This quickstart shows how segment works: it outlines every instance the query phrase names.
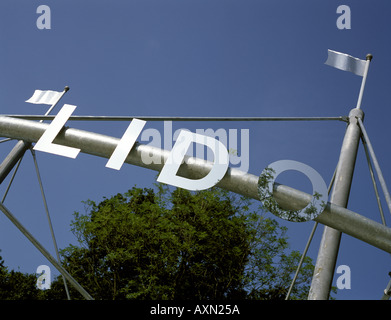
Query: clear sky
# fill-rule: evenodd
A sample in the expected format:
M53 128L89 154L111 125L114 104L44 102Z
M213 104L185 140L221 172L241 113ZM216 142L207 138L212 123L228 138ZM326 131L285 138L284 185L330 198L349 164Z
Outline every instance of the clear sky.
M65 103L76 105L75 115L176 116L250 116L291 117L346 116L356 104L362 77L326 66L327 48L365 59L367 52L373 55L362 106L366 115L365 124L386 180L391 181L389 137L391 133L389 126L390 107L389 94L391 68L389 32L390 28L391 3L387 0L362 1L202 0L52 1L18 0L2 0L0 4L0 96L1 114L44 114L48 106L24 103L36 89L62 91L67 84L70 88L55 112ZM83 154L73 160L37 151L38 161L59 248L77 242L70 230L73 211L85 212L82 201L89 199L98 201L134 187L152 187L157 178L157 172L128 165L117 171L105 167L107 160ZM328 185L336 166L345 129L344 122L187 122L173 124L174 129L250 129L249 172L258 176L268 164L278 160L296 160L309 165L319 172ZM390 279L391 259L389 254L349 236L343 234L337 265L348 265L351 270L351 290L338 290L337 299L379 299ZM5 204L44 246L55 255L31 155L26 153ZM0 253L9 268L33 274L39 265L49 263L7 219L4 215L0 215ZM360 146L348 208L381 223L364 152ZM292 223L279 220L290 229L288 233L292 249L303 251L314 222ZM68 122L67 125L120 138L129 123L114 123ZM337 26L337 7L343 4L351 8L351 29L340 30ZM40 16L36 9L43 3L51 8L51 29L38 30L37 21ZM319 225L308 254L316 261L323 226ZM14 142L0 144L2 158L6 157ZM148 122L145 128L158 129L163 134L163 122ZM391 221L386 205L383 200L387 223ZM9 179L0 188L2 195Z

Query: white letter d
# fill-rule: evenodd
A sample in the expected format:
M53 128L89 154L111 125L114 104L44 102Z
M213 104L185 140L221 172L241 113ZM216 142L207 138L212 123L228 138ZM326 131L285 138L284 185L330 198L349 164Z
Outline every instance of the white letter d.
M162 170L156 181L191 190L202 190L210 188L219 182L225 174L228 167L229 157L226 147L219 141L211 137L206 136L186 131L181 131L176 142L171 151L164 165ZM210 171L206 176L198 180L194 180L182 177L176 175L188 149L192 142L203 144L210 148L214 154L214 162Z

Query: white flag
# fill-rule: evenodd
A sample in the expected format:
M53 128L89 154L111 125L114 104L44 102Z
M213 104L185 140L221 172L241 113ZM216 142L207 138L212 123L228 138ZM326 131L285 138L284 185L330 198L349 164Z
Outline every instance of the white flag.
M364 75L365 65L366 65L366 61L354 57L347 54L342 53L331 50L328 50L328 58L325 64L339 69L345 71L349 71L357 75L362 76Z
M26 100L25 102L36 104L45 104L52 105L58 101L62 94L62 92L53 91L49 90L44 91L40 90L35 90L34 94L33 95L30 99Z

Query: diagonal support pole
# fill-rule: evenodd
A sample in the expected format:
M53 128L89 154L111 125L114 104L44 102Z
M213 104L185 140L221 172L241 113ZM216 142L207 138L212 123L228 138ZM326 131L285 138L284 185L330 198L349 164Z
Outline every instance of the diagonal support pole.
M89 294L64 268L33 236L17 219L1 202L0 204L0 209L7 217L22 233L48 260L48 261L52 263L61 274L80 292L85 299L90 300L94 300Z
M26 151L31 148L31 143L20 139L11 151L0 165L0 184L2 183L12 169L16 164L23 156ZM64 95L65 93L69 91L69 87L66 86L60 97L51 106L45 114L47 117L53 109L58 103ZM39 121L43 123L43 120Z
M3 203L8 192L10 186L22 159L25 153L29 149L31 149L39 182L47 215L52 236L58 260L60 263L60 259L56 242L49 214L45 196L34 151L31 148L32 144L20 139L11 151L0 165L0 185L17 163L17 166L15 171L8 186L2 201L1 202L0 210L4 212L6 215L29 240L43 253L46 258L54 264L59 271L63 274L64 284L68 300L70 300L70 297L67 285L65 279L71 277L70 275L66 276L63 271L65 271L61 265L57 264L57 265L52 262L53 258L44 248L20 223L3 205ZM71 282L84 297L88 299L93 299L72 277ZM69 89L70 88L66 86L62 94L46 113L45 116L49 115L50 113ZM39 121L43 123L43 120ZM7 139L3 141L9 141Z
M285 300L289 300L290 295L296 280L301 269L302 264L307 254L307 252L311 243L316 230L319 223L316 220L315 223L311 232L308 240L300 260L294 276L287 294ZM330 194L330 192L335 180L336 170L335 170L332 178L328 188L328 194Z
M367 77L370 63L373 55L369 54L366 57L366 63L356 108L351 111L349 115L349 122L342 145L340 156L337 168L336 179L330 202L339 206L346 208L348 202L359 143L361 135L361 131L359 121L362 121L364 114L361 108L362 100ZM336 229L326 226L323 233L317 259L308 299L311 300L328 300L330 292L340 244L342 232Z
M50 254L27 230L12 214L1 202L0 205L0 209L14 224L37 248L57 269L63 276L65 278L88 300L92 300L92 298L67 272ZM12 169L16 164L20 164L20 162L26 151L31 147L31 143L21 140L19 140L12 150L0 165L0 185L8 175ZM3 202L6 195L6 193L3 198Z
M31 143L21 140L17 142L17 143L4 160L0 165L0 184L3 182L10 172L21 158L22 158L26 151L31 147Z
M361 138L364 149L366 155L368 166L372 182L374 189L375 194L379 210L382 222L382 224L386 226L386 223L382 206L376 182L375 176L373 170L369 153L368 149L367 144L362 136Z
M372 159L377 175L382 189L386 200L386 202L390 212L391 214L391 197L389 192L383 175L380 166L378 162L373 148L368 135L362 122L361 119L358 119L358 123L362 132L364 139L365 142L368 148L369 153Z
M348 201L353 175L358 148L361 134L360 128L356 118L363 118L363 113L361 109L356 108L350 111L350 121L344 137L337 169L335 182L332 194L330 198L330 203L346 208ZM328 300L333 278L342 232L338 230L325 226L320 246L315 268L308 299L311 300Z
M54 232L53 226L51 220L47 203L46 198L43 187L42 180L40 174L36 157L34 149L30 149L31 152L33 157L35 167L38 180L39 183L42 196L47 217L52 239L56 254L58 262L61 263L61 261L58 248L57 243ZM71 300L68 288L65 277L63 277L63 280L64 286L68 300Z
M15 177L19 167L23 159L23 157L21 157L18 162L11 178L6 189L2 199L1 201L3 204L5 200L10 188Z

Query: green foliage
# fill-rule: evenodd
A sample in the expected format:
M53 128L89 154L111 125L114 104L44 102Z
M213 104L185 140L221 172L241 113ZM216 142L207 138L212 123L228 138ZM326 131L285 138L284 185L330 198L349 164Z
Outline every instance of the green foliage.
M77 236L80 246L69 246L62 251L63 261L66 268L85 289L96 299L284 299L300 257L297 252L285 253L288 248L288 243L285 235L286 229L272 219L266 218L255 211L250 211L251 205L249 200L215 188L207 191L192 192L178 188L170 194L167 187L159 185L157 190L133 188L124 194L118 194L97 204L92 201L86 201L86 214L75 213L71 231ZM292 298L305 298L313 267L308 257L296 289L292 293ZM53 298L59 298L60 292L56 297L55 290L50 289ZM79 297L74 291L71 295Z
M281 208L275 199L273 195L273 191L271 187L271 182L274 182L276 173L274 169L267 167L261 174L258 181L258 193L259 197L263 204L263 210L272 213L276 216L285 220L295 222L303 222L313 220L323 211L327 204L323 199L319 204L319 200L323 195L316 191L313 192L312 200L308 203L306 207L301 210L288 210Z
M4 261L0 255L0 300L25 300L40 299L43 297L41 291L37 289L35 285L37 280L36 276L33 274L25 274L14 270L8 271L8 268L4 266Z
M85 201L85 214L75 212L71 228L78 241L78 246L70 245L61 251L63 267L97 300L154 299L258 299L269 300L284 299L301 256L296 250L290 252L285 227L280 226L277 221L260 214L262 207L256 207L250 200L216 188L205 191L191 192L180 188L170 192L168 187L160 184L154 189L134 188L123 194L118 194L97 204L91 200ZM52 283L50 290L40 291L35 287L36 275L27 275L7 270L0 257L0 299L66 299L62 276L57 277ZM306 257L290 299L306 299L313 270L311 259ZM71 299L82 299L81 295L69 284Z

